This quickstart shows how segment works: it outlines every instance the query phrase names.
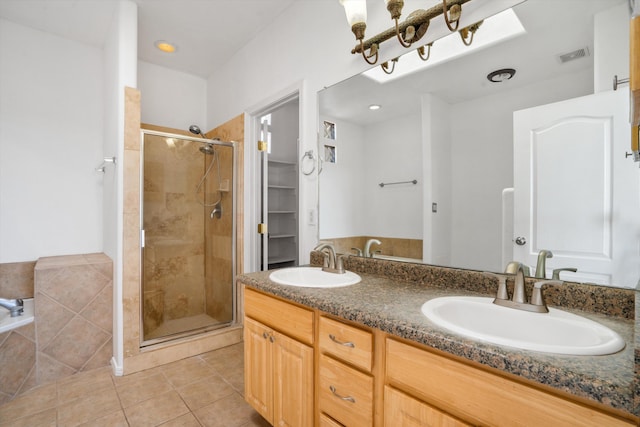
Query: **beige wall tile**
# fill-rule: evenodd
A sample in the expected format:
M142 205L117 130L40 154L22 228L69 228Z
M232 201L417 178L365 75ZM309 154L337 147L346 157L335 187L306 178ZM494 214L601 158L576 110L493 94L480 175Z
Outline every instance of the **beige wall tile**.
M0 264L0 287L1 293L0 297L9 299L18 298L30 298L34 296L34 274L35 260L28 262L6 263Z

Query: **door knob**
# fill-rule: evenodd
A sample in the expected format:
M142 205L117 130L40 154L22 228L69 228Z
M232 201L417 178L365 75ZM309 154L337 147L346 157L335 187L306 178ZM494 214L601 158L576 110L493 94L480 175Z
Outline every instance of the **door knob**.
M515 243L520 246L522 246L526 244L526 238L524 237L518 237L515 239Z

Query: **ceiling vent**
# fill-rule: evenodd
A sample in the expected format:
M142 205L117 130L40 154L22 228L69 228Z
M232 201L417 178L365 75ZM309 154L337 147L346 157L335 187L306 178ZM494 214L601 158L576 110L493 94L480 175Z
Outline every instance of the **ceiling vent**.
M557 57L560 62L561 63L565 63L574 60L589 56L590 54L589 49L588 47L584 47L568 53L558 55Z

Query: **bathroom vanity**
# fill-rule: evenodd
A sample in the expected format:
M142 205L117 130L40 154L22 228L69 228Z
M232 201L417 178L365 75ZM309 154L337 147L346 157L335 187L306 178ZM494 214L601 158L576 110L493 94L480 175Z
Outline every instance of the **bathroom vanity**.
M419 309L425 301L445 295L490 295L495 292L495 283L476 272L353 257L346 260L346 268L361 275L362 281L354 285L329 289L319 289L280 285L269 280L269 271L239 276L244 295L245 343L245 399L273 425L319 426L476 425L631 426L639 423L635 317L636 305L633 291L610 288L598 289L608 295L600 295L593 289L580 289L585 285L567 284L566 291L549 290L548 303L572 310L582 303L578 313L608 326L626 339L626 348L618 353L602 356L572 356L533 352L494 345L456 335L429 322ZM580 300L573 303L565 300L569 296Z

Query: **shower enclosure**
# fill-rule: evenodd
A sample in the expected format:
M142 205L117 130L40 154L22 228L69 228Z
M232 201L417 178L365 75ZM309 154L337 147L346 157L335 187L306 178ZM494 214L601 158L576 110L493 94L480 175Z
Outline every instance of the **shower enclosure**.
M141 345L144 346L220 328L234 323L236 319L236 301L235 288L236 226L235 221L236 143L143 130L141 160L141 238L142 242L141 301Z

